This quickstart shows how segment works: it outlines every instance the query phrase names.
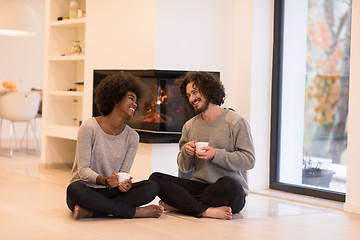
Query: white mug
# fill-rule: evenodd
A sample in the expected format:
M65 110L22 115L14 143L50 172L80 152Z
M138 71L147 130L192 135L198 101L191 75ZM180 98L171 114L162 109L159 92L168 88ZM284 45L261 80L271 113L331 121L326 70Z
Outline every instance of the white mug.
M119 183L123 182L125 180L130 179L130 175L131 176L129 173L123 172L118 172L118 179Z
M202 150L201 148L203 147L207 147L208 146L208 142L197 142L195 143L196 147L196 151L199 152L204 152L207 150Z

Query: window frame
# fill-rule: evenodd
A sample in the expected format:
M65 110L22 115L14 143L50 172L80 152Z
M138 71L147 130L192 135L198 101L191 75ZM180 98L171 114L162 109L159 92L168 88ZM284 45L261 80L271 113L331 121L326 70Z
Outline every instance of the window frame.
M336 201L345 202L346 193L341 193L334 191L315 188L279 182L279 169L281 138L281 125L282 81L282 71L283 67L282 63L283 57L283 42L284 28L283 30L284 23L283 21L285 0L274 0L274 18L273 41L273 58L271 100L271 121L270 128L271 126L270 141L270 188L277 190L293 193L327 199Z

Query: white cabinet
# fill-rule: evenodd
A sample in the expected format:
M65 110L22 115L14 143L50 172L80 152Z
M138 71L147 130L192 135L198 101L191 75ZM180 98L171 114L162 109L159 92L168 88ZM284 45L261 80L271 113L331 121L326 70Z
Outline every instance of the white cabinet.
M84 91L76 91L76 82L87 84L84 77L86 55L86 43L85 39L86 17L73 19L58 20L59 17L69 16L69 12L70 0L46 0L45 36L44 77L43 108L43 123L41 164L46 165L65 165L72 164L74 157L74 151L76 143L77 130L83 118ZM83 53L72 54L72 48L74 41L79 41ZM79 9L85 11L86 4L85 0L79 0Z

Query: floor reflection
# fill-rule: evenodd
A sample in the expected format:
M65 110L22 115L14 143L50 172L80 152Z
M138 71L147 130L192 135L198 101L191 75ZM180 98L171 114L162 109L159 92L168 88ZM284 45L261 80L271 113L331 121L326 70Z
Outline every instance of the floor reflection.
M334 211L333 209L315 206L299 202L286 200L279 198L267 196L263 194L251 193L247 198L245 206L241 213L232 215L234 220L252 219L285 216L312 214L322 213ZM39 160L39 156L27 155L23 153L19 153L11 158L7 157L0 157L0 169L2 169L12 173L26 176L65 187L68 185L70 178L70 169L42 169L38 167ZM217 221L217 219L207 219L203 218L199 219L175 213L167 213L167 214L194 222L206 222ZM152 203L157 203L160 199L155 199Z

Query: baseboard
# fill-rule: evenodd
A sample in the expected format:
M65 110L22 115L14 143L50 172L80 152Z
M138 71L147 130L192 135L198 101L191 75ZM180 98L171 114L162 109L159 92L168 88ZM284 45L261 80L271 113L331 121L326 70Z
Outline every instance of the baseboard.
M251 193L280 199L292 201L300 203L309 204L315 206L323 207L331 209L343 211L344 205L344 203L342 202L335 201L329 200L313 197L297 194L280 191L271 189L268 189L264 190L252 190Z

